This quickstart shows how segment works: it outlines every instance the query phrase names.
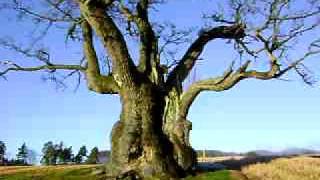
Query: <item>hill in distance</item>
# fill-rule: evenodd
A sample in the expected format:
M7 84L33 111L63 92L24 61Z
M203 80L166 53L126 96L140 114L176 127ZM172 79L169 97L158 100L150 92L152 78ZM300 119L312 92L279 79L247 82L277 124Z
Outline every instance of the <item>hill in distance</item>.
M203 156L204 152L206 157L227 156L231 156L246 155L254 154L258 156L284 156L303 155L316 154L320 154L320 150L311 149L303 148L289 148L279 151L261 150L256 150L250 151L246 153L227 152L226 152L218 150L204 150L197 150L198 155L199 157Z

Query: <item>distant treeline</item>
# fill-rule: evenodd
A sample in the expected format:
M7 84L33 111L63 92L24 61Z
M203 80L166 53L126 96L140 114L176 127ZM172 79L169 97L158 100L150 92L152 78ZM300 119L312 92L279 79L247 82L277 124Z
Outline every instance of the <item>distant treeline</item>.
M95 164L99 163L99 158L100 154L98 148L94 147L89 153L85 145L81 147L76 154L73 153L72 146L66 147L63 142L56 144L51 141L45 143L42 149L42 153L40 163L44 165L48 165L71 164ZM6 144L2 141L0 141L0 165L32 165L37 163L37 153L29 148L24 142L20 148L19 148L15 158L10 159L6 158ZM104 150L104 152L107 157L107 153Z

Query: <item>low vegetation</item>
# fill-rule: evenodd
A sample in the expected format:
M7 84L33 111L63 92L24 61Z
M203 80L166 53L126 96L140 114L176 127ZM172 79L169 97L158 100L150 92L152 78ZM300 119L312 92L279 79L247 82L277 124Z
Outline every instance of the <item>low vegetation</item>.
M260 163L243 168L242 171L250 180L307 180L320 180L320 158L304 157L295 157L293 158L282 158L273 160L268 163Z
M231 174L230 172L226 170L221 170L223 171L210 172L201 174L196 176L191 176L184 179L186 180L212 180L210 179L217 180L231 180Z
M8 166L0 167L0 179L11 180L98 180L103 178L94 172L101 167L97 165L64 165L62 166L43 166L39 167L29 166L20 167L18 166Z

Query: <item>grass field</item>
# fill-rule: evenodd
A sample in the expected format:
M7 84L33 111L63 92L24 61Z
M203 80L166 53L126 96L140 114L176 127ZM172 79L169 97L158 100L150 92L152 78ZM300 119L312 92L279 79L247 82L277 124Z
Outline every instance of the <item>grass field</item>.
M98 176L91 173L96 169L100 167L96 165L70 165L68 166L58 166L36 167L31 166L27 167L16 166L0 167L0 180L98 180L103 178ZM186 180L238 180L233 178L233 173L230 171L225 170L221 171L204 173L193 177L187 177Z
M187 180L320 180L320 158L304 157L295 157L293 158L281 158L275 159L269 162L253 164L242 168L242 171L228 170L223 170L212 172L208 172L200 173L196 176L191 176L184 179ZM94 174L95 170L99 169L100 165L69 165L65 166L51 166L37 167L33 166L21 167L14 166L0 167L0 180L99 180L103 177Z
M37 167L20 167L18 166L0 167L0 180L98 180L103 178L98 176L91 173L100 166L93 165L87 166L89 165L80 165L78 166L59 166ZM206 173L202 173L196 176L190 177L185 178L185 180L238 180L238 178L235 178L233 171L223 170L222 171L210 172Z
M68 166L57 166L35 167L32 166L28 167L17 167L19 166L0 167L0 180L98 180L102 178L98 176L93 174L92 172L100 166L94 165L70 165Z
M216 180L231 180L231 174L230 172L226 170L221 170L223 171L210 172L206 173L193 177L188 177L184 179L186 180L207 180L211 179Z
M242 169L242 172L251 180L320 180L320 158L304 157L296 157L292 158L282 158L273 160L268 163L262 163L249 166Z
M247 180L247 178L243 176L243 175L240 171L226 170L219 170L219 171L203 173L196 176L190 177L185 178L185 180Z

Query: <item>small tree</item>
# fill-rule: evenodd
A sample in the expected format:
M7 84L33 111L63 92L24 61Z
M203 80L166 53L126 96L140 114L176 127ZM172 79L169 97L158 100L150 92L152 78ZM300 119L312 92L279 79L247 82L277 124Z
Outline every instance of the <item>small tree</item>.
M3 157L5 157L6 147L5 143L2 141L0 141L0 164L1 166L4 162L5 158Z
M99 160L99 151L97 147L94 147L91 151L86 162L88 164L97 164Z
M18 148L17 161L24 165L28 164L27 163L28 153L28 149L25 143L24 142L20 148Z
M57 155L56 151L55 146L50 140L49 142L45 143L43 148L42 149L43 156L41 160L41 163L45 165L55 165L57 160Z
M82 163L84 161L84 157L87 157L87 151L86 146L82 146L79 150L78 154L75 156L75 162L78 164Z

